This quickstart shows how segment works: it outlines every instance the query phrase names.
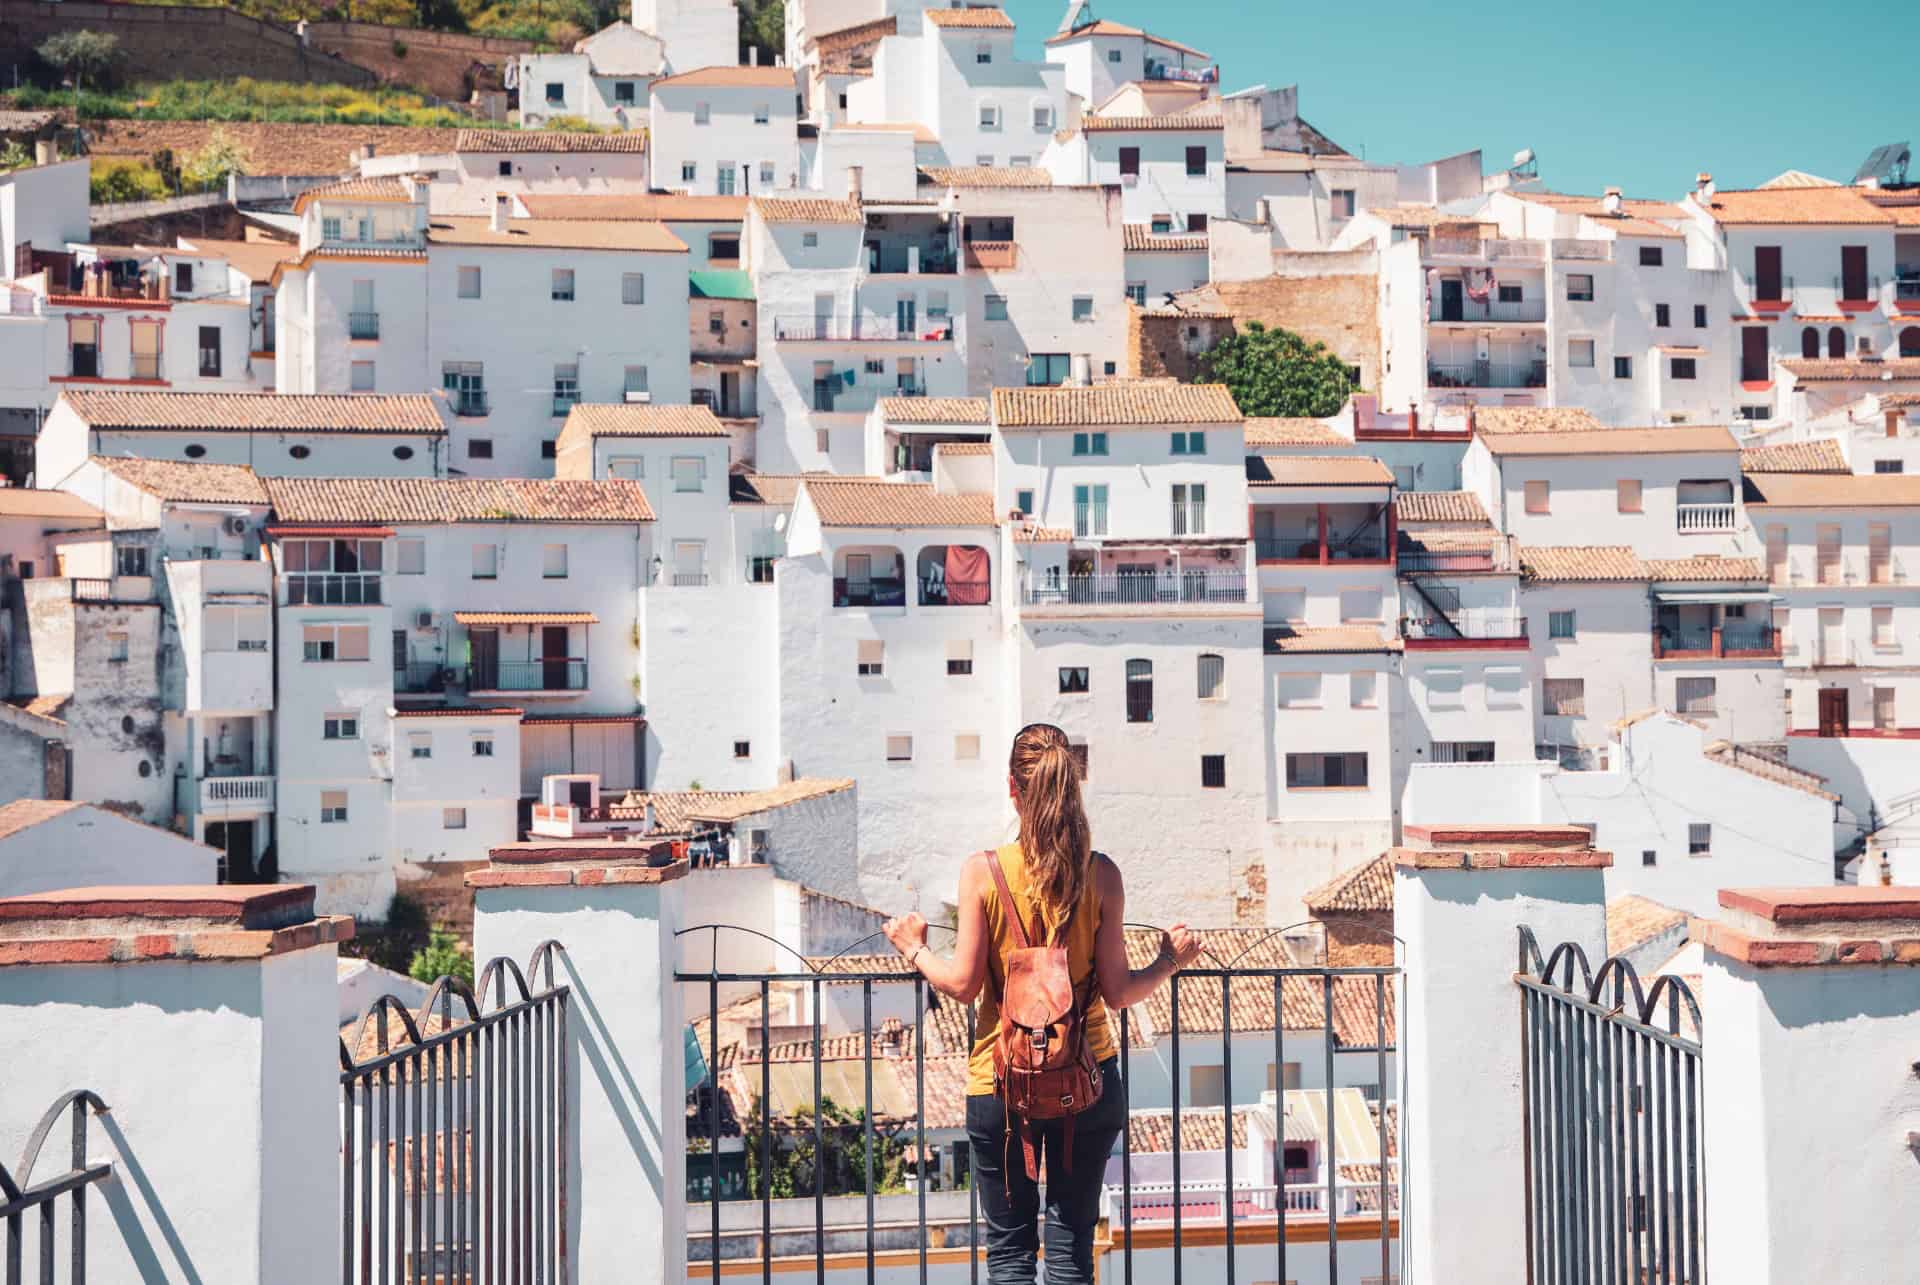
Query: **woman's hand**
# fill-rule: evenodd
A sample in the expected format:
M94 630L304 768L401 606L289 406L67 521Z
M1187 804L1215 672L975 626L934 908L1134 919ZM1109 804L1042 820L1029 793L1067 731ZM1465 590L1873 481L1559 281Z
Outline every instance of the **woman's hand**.
M1176 924L1163 934L1161 958L1171 961L1172 972L1184 969L1193 963L1200 953L1201 945L1196 935L1183 924Z
M917 911L901 917L889 919L884 926L885 934L901 955L909 958L927 945L927 923Z

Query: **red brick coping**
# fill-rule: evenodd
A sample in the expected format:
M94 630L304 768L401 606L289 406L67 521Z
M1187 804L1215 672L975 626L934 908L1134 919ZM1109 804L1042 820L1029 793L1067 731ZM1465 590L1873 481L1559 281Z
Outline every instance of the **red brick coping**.
M469 872L464 880L469 888L536 887L660 884L685 877L691 864L683 858L652 865L656 858L674 853L674 841L613 840L593 838L569 840L537 838L493 847L489 867Z
M218 886L158 886L92 887L44 892L0 899L0 966L97 963L110 964L167 961L231 961L254 960L353 937L354 925L350 916L313 916L314 890L310 885Z
M1727 913L1722 921L1691 920L1689 931L1708 950L1755 967L1793 967L1851 965L1920 964L1920 890L1900 887L1845 886L1802 889L1722 889L1718 900Z
M1612 853L1587 848L1507 849L1485 849L1481 848L1450 850L1402 847L1390 851L1394 864L1402 870L1571 869L1604 869L1612 866Z

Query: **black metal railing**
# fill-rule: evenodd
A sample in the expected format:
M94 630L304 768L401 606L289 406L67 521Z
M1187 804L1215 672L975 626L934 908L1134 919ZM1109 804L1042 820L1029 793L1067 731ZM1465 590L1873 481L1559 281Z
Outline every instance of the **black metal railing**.
M47 1109L30 1135L15 1173L11 1173L0 1163L0 1224L4 1224L5 1285L21 1285L27 1242L26 1220L31 1216L34 1227L31 1238L36 1244L37 1269L34 1279L45 1285L54 1285L58 1252L57 1223L61 1197L70 1197L67 1255L70 1285L85 1285L87 1274L87 1189L110 1176L111 1164L87 1162L87 1123L89 1114L107 1114L109 1107L96 1093L83 1089L67 1092ZM70 1122L70 1153L67 1171L35 1182L32 1175L41 1149L64 1115Z
M570 986L555 979L555 956L566 952L551 940L535 949L525 973L506 957L488 962L472 988L455 978L439 978L415 1013L390 994L373 1000L341 1044L341 1245L343 1285L469 1281L563 1281L567 1278L567 1168L570 1086L567 1021ZM538 990L529 988L528 974L542 982Z
M1623 1281L1703 1285L1701 1010L1679 977L1661 975L1646 989L1627 960L1612 957L1595 972L1577 943L1560 944L1544 959L1534 934L1522 926L1515 983L1520 990L1529 1278L1536 1281Z
M396 665L394 673L394 689L396 693L411 694L425 694L443 692L456 685L463 676L457 668L438 661L410 661L403 665Z
M1122 573L1067 576L1063 581L1045 581L1025 585L1022 598L1027 605L1125 605L1213 603L1245 603L1247 592L1247 577L1241 572L1185 571L1173 573Z
M467 686L474 691L584 691L588 684L586 658L547 658L521 661L476 662L466 668L464 676Z
M349 322L349 338L356 340L377 340L380 334L379 313L371 311L353 311L348 314Z
M1166 1272L1180 1285L1189 1243L1226 1245L1223 1278L1216 1257L1194 1265L1203 1279L1264 1280L1277 1259L1279 1281L1293 1279L1287 1263L1325 1230L1326 1280L1397 1280L1400 1118L1387 1058L1399 1050L1388 1024L1400 970L1392 966L1241 965L1251 953L1272 961L1289 958L1275 929L1212 965L1181 970L1167 982L1165 1031L1140 1026L1130 1009L1118 1011L1116 1043L1128 1124L1115 1143L1120 1181L1103 1186L1103 1208L1121 1271L1110 1278L1132 1285L1137 1252L1149 1277ZM974 1046L976 1010L940 1015L951 1004L890 953L880 969L853 968L865 938L826 960L809 959L773 938L737 926L708 924L682 929L677 935L713 934L713 965L676 971L675 982L706 991L705 1077L688 1085L689 1173L706 1162L706 1181L689 1181L689 1276L718 1282L754 1260L769 1283L778 1261L789 1268L810 1257L816 1278L826 1280L828 1254L864 1251L866 1279L914 1268L925 1285L932 1245L966 1250L970 1281L981 1280L984 1240L977 1187L968 1175L964 1215L957 1188L939 1191L941 1235L929 1234L928 1063ZM1232 1103L1236 1012L1271 994L1274 1085L1273 1183L1249 1183L1237 1174ZM1322 1060L1319 1098L1324 1116L1323 1174L1309 1182L1288 1182L1284 1165L1287 1052L1304 1044ZM1147 1053L1142 1076L1159 1070L1171 1101L1171 1183L1135 1182L1134 1044ZM1206 1111L1179 1102L1187 1095L1181 1049L1183 1025L1200 1034L1209 1062L1218 1055L1226 1099L1220 1146L1182 1147L1182 1117ZM1361 1180L1345 1175L1337 1098L1324 1087L1354 1082L1356 1057L1371 1063L1380 1099L1370 1111L1373 1147L1356 1162L1378 1169ZM877 1221L876 1144L907 1139L917 1179L895 1199L917 1196L912 1228ZM797 961L793 971L731 972L719 967L721 930L752 936L762 953ZM720 1016L757 992L761 1040L722 1050ZM895 1066L912 1062L912 1097L891 1117L876 1096L874 1068ZM810 1020L777 1036L768 1024L776 989L804 994ZM827 1030L822 1012L854 1013L852 1002L826 1004L829 987L859 987L859 1032ZM813 1160L775 1195L776 1155L790 1152ZM1183 1179L1182 1153L1221 1161L1222 1177ZM834 1083L858 1091L857 1109L834 1110L823 1065L836 1062ZM1371 1003L1373 1021L1337 1040L1335 1017ZM722 1179L723 1136L740 1139L741 1173ZM887 1009L912 1012L912 1023L875 1027L876 991ZM804 1096L810 1073L811 1098L779 1119L775 1088ZM793 1205L775 1212L776 1199L812 1203L810 1226L795 1222ZM758 1203L759 1221L723 1216L723 1206ZM1378 1261L1353 1274L1353 1253L1368 1254L1377 1229ZM1319 1010L1318 1028L1284 1020L1304 1008ZM929 1026L961 1047L929 1048ZM832 1145L855 1159L838 1165L823 1162ZM1181 1022L1182 993L1202 1016ZM1341 1249L1349 1253L1349 1276L1339 1274ZM829 1200L860 1201L830 1213ZM1143 1223L1144 1242L1135 1246L1135 1221ZM1168 1252L1172 1263L1145 1261ZM1189 1238L1194 1221L1207 1229Z
M287 605L379 605L381 601L381 573L305 572L284 575Z

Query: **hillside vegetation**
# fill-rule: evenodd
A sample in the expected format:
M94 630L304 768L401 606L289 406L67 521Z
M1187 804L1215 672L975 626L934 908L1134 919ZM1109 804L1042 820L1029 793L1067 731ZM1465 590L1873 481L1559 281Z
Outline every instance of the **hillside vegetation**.
M432 105L419 93L387 87L364 87L260 81L242 77L232 81L179 81L82 91L78 108L81 119L249 121L301 124L392 125L424 127L458 127L472 122L457 110ZM15 109L73 109L73 92L27 86L2 96Z

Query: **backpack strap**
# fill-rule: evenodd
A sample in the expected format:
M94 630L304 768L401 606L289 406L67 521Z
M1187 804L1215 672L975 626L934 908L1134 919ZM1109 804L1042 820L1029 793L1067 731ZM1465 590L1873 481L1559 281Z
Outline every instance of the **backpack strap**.
M1021 949L1029 949L1031 944L1026 928L1020 917L1010 889L1006 880L998 852L989 853L989 866L1003 910L1003 915L1008 921Z

